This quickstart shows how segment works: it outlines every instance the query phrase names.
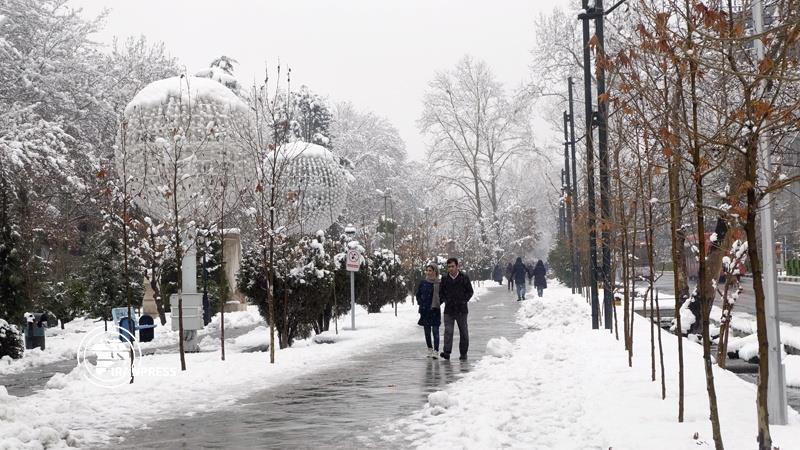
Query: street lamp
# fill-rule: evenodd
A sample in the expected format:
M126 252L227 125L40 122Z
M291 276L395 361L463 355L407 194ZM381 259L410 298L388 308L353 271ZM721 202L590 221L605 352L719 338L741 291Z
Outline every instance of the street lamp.
M424 213L425 221L424 219L425 227L425 244L424 248L426 261L429 256L429 212L430 210L428 206L424 208L417 208L417 210Z
M203 319L204 325L208 325L211 322L210 305L208 294L208 283L206 258L207 250L206 242L207 242L205 235L207 231L203 230L197 235L197 243L202 247L202 264L203 268L202 272L203 278L203 294L202 298L203 312Z
M388 200L391 199L391 188L388 187L383 191L376 189L376 192L383 197L384 201L383 231L385 235L389 231ZM392 200L392 217L391 221L392 239L391 241L392 245L392 265L394 266L397 262L395 254L395 245L396 225L393 218L393 209L394 205ZM397 316L397 301L392 300L395 312L395 316Z
M356 234L356 229L354 225L350 223L348 223L344 230L345 234L349 239L350 240L352 240Z

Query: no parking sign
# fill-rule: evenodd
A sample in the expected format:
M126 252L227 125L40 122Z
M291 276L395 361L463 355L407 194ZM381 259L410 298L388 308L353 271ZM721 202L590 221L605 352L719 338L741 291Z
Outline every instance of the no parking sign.
M361 258L360 253L356 250L352 249L348 250L346 260L346 270L348 271L355 272L359 271L360 265L360 260Z

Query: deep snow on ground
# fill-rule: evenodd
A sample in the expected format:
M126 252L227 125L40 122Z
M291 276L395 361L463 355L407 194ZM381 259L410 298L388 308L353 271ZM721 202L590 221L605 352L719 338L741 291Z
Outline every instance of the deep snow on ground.
M59 361L76 358L76 352L87 333L96 328L105 328L102 320L86 318L79 318L65 324L65 329L51 328L45 330L46 338L45 350L35 349L25 351L22 358L15 360L8 358L0 359L0 375L20 373L30 368L44 365ZM163 352L162 348L167 347L172 352L178 344L178 333L170 328L171 321L170 314L166 313L167 324L162 326L158 318L154 318L157 325L155 329L153 341L146 343L140 343L141 348L144 353L154 353ZM250 305L246 311L229 312L225 314L225 326L227 330L239 328L251 327L264 322L258 313L257 307ZM220 314L216 314L208 326L198 332L201 350L210 351L219 348ZM108 327L113 326L109 320Z
M623 344L605 330L591 330L588 304L581 297L571 295L567 288L557 287L545 290L545 297L525 301L518 316L519 323L531 331L514 343L510 352L498 341L488 344L504 351L491 351L495 356L485 356L473 371L444 391L433 393L424 407L398 423L387 425L387 444L423 448L626 449L684 449L713 448L700 346L684 340L686 380L686 421L677 423L677 338L663 332L668 398L661 400L660 382L651 382L649 328L646 319L635 322L633 367L629 369ZM724 443L728 449L748 449L756 447L755 387L733 374L714 367ZM790 411L791 426L772 426L773 444L783 450L800 448L800 419L796 411Z
M81 365L68 374L57 374L52 377L45 389L27 397L10 397L4 387L0 385L0 449L39 448L57 448L106 443L110 437L126 429L143 427L149 422L177 415L189 415L231 405L251 392L264 389L313 371L328 369L347 362L348 357L408 338L418 338L416 321L417 307L407 303L399 305L399 318L389 306L378 314L368 314L361 307L356 310L356 331L349 329L349 317L339 319L339 335L331 331L318 336L319 345L312 339L295 342L292 348L276 351L276 365L269 364L269 354L265 352L246 353L240 350L269 343L268 328L259 327L227 344L226 362L220 361L219 351L210 351L186 355L187 371L181 372L177 353L160 351L153 355L146 355L137 362L137 375L134 384L124 384L111 390L91 383L84 376L85 369ZM226 330L229 316L236 323L250 322L252 311L239 314L226 314ZM210 348L215 343L204 338L200 348ZM171 332L164 331L164 339L169 342ZM213 331L214 323L205 332Z

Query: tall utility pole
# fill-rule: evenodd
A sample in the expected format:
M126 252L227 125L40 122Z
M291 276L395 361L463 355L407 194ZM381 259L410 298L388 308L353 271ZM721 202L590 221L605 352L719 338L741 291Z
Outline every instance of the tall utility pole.
M577 221L578 205L578 188L577 179L575 129L574 131L575 118L573 108L573 81L571 77L568 78L568 89L569 113L568 115L570 134L569 140L570 144L572 173L572 187L571 191L572 197L572 214L573 220ZM581 260L579 247L574 239L574 229L573 232L574 262L573 276L576 281L574 286L579 287L581 292L583 291L580 264Z
M598 273L602 277L604 292L603 306L605 321L605 328L609 330L613 329L613 295L610 276L611 259L610 250L610 226L611 222L609 168L607 142L608 97L605 88L604 16L614 10L627 0L621 0L606 11L601 0L596 0L595 5L590 8L587 0L582 0L583 12L577 16L583 22L585 95L588 126L593 115L591 89L591 62L589 44L589 20L594 20L597 40L597 54L596 59L598 112L593 116L598 126L598 156L600 168L600 185L602 244L602 270ZM594 189L593 185L594 167L588 166L587 170L589 190L590 232L591 236L592 264L594 268L592 294L593 327L598 328L600 323L596 323L595 314L597 300L597 258L595 221ZM593 162L593 155L589 156L592 148L589 140L593 134L590 127L587 131L587 166Z
M558 238L562 240L567 238L566 231L566 203L565 199L567 195L565 189L566 183L565 176L565 172L563 168L561 171L561 196L562 200L559 204L559 219Z
M571 260L571 275L572 279L571 286L571 293L575 294L577 285L576 275L576 263L574 239L572 222L573 218L571 205L573 196L570 177L571 173L570 168L570 147L568 127L568 113L565 111L563 115L564 129L564 156L565 172L564 189L566 194L564 200L564 204L566 215L566 232Z
M605 86L604 18L603 0L595 0L595 6L596 10L595 29L598 40L597 53L597 87L598 109L597 119L598 125L598 154L600 171L601 228L602 250L602 270L604 318L606 329L612 330L613 324L612 320L613 296L611 280L610 226L611 222L609 169L607 125L608 113L608 97Z
M763 269L765 302L766 326L769 351L768 362L768 415L770 424L783 425L788 424L787 402L784 367L782 361L780 332L778 316L777 275L775 264L774 237L771 195L767 192L762 199L760 224L762 240ZM771 169L771 157L766 137L762 134L759 141L759 147L763 164L760 168L760 178L767 182ZM761 0L754 0L752 6L754 29L755 35L761 35L763 31L763 8ZM765 52L762 40L757 38L754 42L758 63L764 59ZM763 80L758 91L763 92Z
M591 59L589 45L590 37L589 22L591 18L588 5L588 0L582 0L582 7L587 12L579 14L578 18L582 20L583 38L584 94L585 98L586 136L587 197L588 212L587 225L589 230L590 266L590 280L592 323L592 329L599 329L599 303L597 285L597 277L598 271L597 267L596 226L596 213L594 181L593 118L593 107L591 77Z

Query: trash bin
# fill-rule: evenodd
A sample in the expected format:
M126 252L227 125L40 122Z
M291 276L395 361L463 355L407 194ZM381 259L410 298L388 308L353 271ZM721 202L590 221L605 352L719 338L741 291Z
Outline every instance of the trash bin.
M154 336L154 330L155 326L153 317L149 315L142 315L139 320L139 342L149 342L153 340Z
M45 348L45 330L47 326L48 316L46 313L26 313L24 317L26 321L25 334L25 348L29 350L38 347L43 351Z
M119 322L119 338L121 342L130 342L132 338L135 341L135 324L127 317L123 317ZM129 332L125 332L126 329Z

